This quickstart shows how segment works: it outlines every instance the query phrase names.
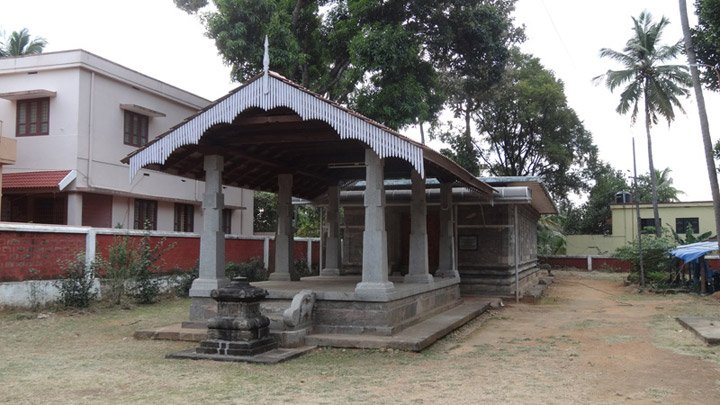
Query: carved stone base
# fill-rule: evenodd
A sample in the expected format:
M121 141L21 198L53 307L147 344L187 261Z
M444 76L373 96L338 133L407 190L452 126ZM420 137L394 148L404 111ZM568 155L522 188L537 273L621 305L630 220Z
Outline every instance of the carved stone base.
M195 349L196 353L203 354L214 354L230 356L253 356L277 348L277 343L272 337L251 341L238 341L216 340L206 340L201 342L199 347Z

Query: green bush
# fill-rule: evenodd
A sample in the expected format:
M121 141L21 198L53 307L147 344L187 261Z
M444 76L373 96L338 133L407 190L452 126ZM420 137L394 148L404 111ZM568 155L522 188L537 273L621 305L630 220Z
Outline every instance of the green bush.
M657 237L654 235L648 234L642 236L642 252L644 272L646 277L646 282L658 285L670 280L674 271L673 259L669 254L669 250L676 246L675 242L666 236ZM632 262L632 268L631 273L628 279L635 282L639 281L639 265L638 244L636 239L617 249L614 255L614 257Z
M130 240L128 236L115 236L108 250L108 259L102 264L105 271L104 280L107 286L107 296L112 303L119 305L124 297L127 293L127 281L131 278L135 264L135 252L130 244Z
M174 274L176 277L175 294L179 297L188 297L193 281L199 277L199 264L200 263L196 262L192 269L188 271L180 269L175 269Z
M73 259L60 262L61 270L61 278L54 283L60 293L60 300L63 305L67 307L86 308L97 296L97 292L94 288L94 282L97 271L97 266L95 260L88 266L85 262L85 255L80 253Z
M304 259L298 259L294 261L293 266L290 270L291 281L299 281L302 277L306 277L310 276L315 275L313 269L309 268L307 261Z
M268 280L268 272L259 258L252 258L249 260L241 263L227 262L225 268L225 273L227 278L231 279L235 277L245 277L249 282L264 281Z
M155 274L159 269L158 263L164 254L173 247L172 245L165 247L165 237L153 246L150 241L150 235L146 232L143 236L137 249L132 271L133 279L133 284L130 290L131 294L139 304L150 304L156 301L160 293L160 287L159 282Z

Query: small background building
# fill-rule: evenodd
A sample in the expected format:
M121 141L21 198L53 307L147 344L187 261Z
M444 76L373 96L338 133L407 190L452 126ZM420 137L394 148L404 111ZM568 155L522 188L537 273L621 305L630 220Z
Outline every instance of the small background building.
M0 119L3 136L11 142L17 141L17 162L3 169L2 221L106 227L142 228L147 220L152 229L171 231L199 231L202 227L202 215L199 207L204 190L204 182L155 172L144 171L129 183L127 166L120 163L121 158L210 104L207 100L82 50L67 51L0 59ZM225 192L224 230L228 233L252 235L253 192L235 187L226 187Z
M612 235L567 235L566 255L571 256L585 256L589 255L602 256L611 256L615 250L631 241L637 237L637 224L635 203L611 204L612 226ZM714 224L714 211L712 201L701 201L699 202L684 202L662 203L658 204L661 225L665 228L671 228L679 234L685 234L688 224L693 228L693 232L696 236L711 230L715 235ZM652 204L640 204L640 212L644 228L654 226Z

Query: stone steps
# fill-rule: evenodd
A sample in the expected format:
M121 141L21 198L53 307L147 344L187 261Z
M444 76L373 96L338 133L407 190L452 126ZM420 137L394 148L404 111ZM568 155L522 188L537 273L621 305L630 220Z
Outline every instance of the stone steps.
M492 306L499 306L499 299L485 299L467 298L464 303L418 323L390 336L347 334L310 334L305 337L305 344L312 346L325 346L368 349L377 348L385 348L419 352L444 336L486 311Z

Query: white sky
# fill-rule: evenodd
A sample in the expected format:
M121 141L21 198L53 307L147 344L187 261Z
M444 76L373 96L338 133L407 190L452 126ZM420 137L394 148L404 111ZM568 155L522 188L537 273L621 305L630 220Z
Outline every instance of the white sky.
M32 35L42 36L48 40L46 52L81 48L120 64L211 100L218 98L239 84L229 81L229 68L224 66L212 41L204 36L204 29L196 17L188 15L175 7L172 0L26 0L22 1L0 0L0 29L7 33L27 27ZM570 106L575 109L599 147L601 158L621 170L632 170L631 137L636 136L638 173L647 172L647 149L642 120L631 127L629 117L614 113L620 95L610 93L605 87L592 85L591 78L619 66L599 58L599 49L603 47L621 50L631 34L631 18L647 8L656 18L666 15L672 21L665 34L665 43L674 42L682 37L679 19L679 8L677 0L608 0L596 2L559 0L517 0L516 23L526 25L527 41L522 45L523 50L536 56L564 82ZM664 123L653 129L654 162L657 169L670 167L677 187L686 193L680 198L686 201L711 199L694 95L685 101L686 116L680 113L670 128ZM712 135L720 132L717 111L720 106L720 96L705 91ZM418 138L417 130L407 132L411 137ZM690 9L691 25L694 25L694 11ZM691 9L695 1L687 0Z

